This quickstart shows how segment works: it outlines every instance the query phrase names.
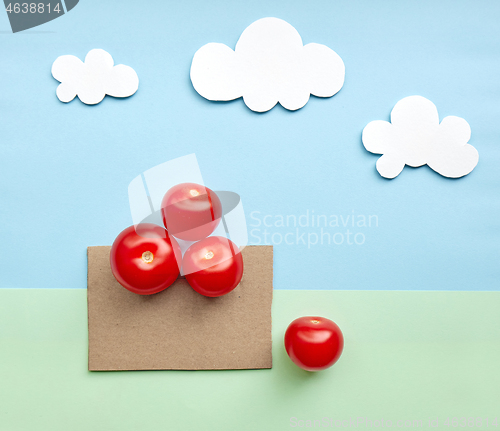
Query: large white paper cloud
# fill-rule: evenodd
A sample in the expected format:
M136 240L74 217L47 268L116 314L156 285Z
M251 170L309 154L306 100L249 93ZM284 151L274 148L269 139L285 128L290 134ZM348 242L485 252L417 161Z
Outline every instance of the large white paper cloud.
M219 43L210 43L200 48L195 54L192 62L190 74L192 83L197 92L208 100L219 101L227 101L242 97L246 105L253 111L264 112L273 108L278 102L287 109L296 110L303 107L308 101L311 94L320 97L330 97L337 93L343 86L345 74L345 66L339 55L325 45L310 43L304 46L301 37L295 28L283 20L275 18L264 18L255 22L245 29L237 43L234 51L226 45Z
M119 64L115 66L112 56L107 52L101 49L93 49L86 56L84 62L72 55L59 56L52 65L52 76L61 83L58 87L56 94L60 101L69 102L77 96L84 104L96 104L102 101L106 94L115 97L129 97L137 91L139 82L137 74L131 67Z
M471 130L469 124L462 118L454 116L445 117L440 124L437 108L430 100L420 96L411 96L401 100L396 104L391 113L391 122L383 121L372 121L364 129L362 135L362 142L368 151L377 154L384 154L377 161L376 166L380 175L386 178L394 178L401 173L405 165L413 167L418 167L426 164L434 170L445 177L456 178L466 175L474 169L478 162L478 152L472 145L468 144L471 136Z

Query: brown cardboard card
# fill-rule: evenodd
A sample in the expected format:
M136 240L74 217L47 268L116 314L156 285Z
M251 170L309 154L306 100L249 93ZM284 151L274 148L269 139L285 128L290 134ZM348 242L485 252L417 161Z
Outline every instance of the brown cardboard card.
M88 247L88 318L89 340L89 371L131 370L206 370L229 369L259 369L272 367L271 313L273 269L273 246L248 246L243 249L244 271L242 281L230 294L216 298L204 297L193 290L184 278L179 278L167 289L157 294L145 296L135 294L122 287L113 277L109 262L110 246Z

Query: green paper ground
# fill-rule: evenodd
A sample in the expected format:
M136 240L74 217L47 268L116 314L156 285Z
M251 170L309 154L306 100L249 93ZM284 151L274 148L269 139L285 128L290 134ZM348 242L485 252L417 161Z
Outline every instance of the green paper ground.
M87 372L87 315L85 290L18 290L0 289L0 431L69 431L240 430L285 430L308 424L297 420L332 419L357 421L359 417L374 420L392 421L393 428L415 420L422 420L422 427L429 428L428 419L439 420L439 428L447 428L444 423L447 417L471 417L492 418L500 414L500 292L411 292L275 291L273 310L273 369L242 371L175 371ZM338 363L331 369L318 373L308 373L297 368L289 361L282 344L283 334L289 322L300 315L321 314L336 321L345 334L345 351Z

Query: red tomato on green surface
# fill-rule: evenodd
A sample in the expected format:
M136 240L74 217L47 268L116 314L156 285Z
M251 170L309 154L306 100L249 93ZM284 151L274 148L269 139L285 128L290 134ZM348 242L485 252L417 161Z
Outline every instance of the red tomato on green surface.
M137 232L135 226L130 226L119 234L112 245L110 255L110 263L113 275L120 284L130 291L138 294L145 295L157 293L167 288L177 279L182 258L179 245L173 237L169 237L167 232L163 227L153 224L145 223L137 226Z
M243 259L240 251L237 245L226 237L212 236L191 245L185 253L183 259L182 266L186 279L192 288L199 293L205 296L212 297L216 297L224 295L233 290L239 283L243 274Z
M284 341L287 353L292 361L301 368L308 371L317 371L326 369L333 365L339 358L343 350L344 342L343 335L339 327L331 320L321 317L314 317L309 316L296 319L287 328Z
M222 206L217 194L208 188L198 184L192 183L183 183L175 186L168 190L162 201L161 207L164 226L170 234L180 239L188 241L198 241L212 234L220 222L222 214Z

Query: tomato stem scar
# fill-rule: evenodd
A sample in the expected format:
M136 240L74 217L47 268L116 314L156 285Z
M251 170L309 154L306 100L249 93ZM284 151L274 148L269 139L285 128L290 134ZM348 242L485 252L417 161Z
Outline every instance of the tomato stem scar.
M211 251L210 251L205 255L205 259L212 259L214 257L214 253Z
M194 189L190 190L190 192L191 196L195 197L199 195L200 194L198 190Z
M318 320L311 320L311 323L318 324L321 322Z
M153 253L149 251L145 251L142 255L142 260L146 263L151 263L153 261L154 257Z

